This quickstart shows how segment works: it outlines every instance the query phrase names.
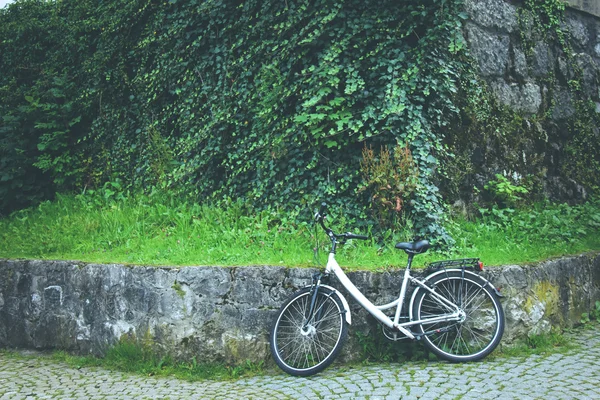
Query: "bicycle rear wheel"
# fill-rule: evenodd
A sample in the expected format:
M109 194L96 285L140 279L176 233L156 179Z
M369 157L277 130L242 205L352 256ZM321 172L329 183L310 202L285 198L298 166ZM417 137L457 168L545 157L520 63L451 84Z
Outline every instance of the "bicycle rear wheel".
M457 271L450 271L432 278L428 282L437 293L456 304L465 313L460 321L446 321L434 323L424 323L417 327L417 332L423 334L424 344L436 355L451 362L472 361L482 359L493 351L499 343L503 334L505 322L503 309L496 294L487 285L485 281L473 273ZM449 310L428 291L421 289L416 295L413 305L413 317L418 320L449 314Z
M331 289L320 287L318 293L315 304L313 317L307 322L312 296L309 288L305 288L293 294L282 306L271 329L270 342L271 353L278 366L286 373L297 376L308 376L320 372L332 363L339 353L347 337L347 324L345 320L343 304Z

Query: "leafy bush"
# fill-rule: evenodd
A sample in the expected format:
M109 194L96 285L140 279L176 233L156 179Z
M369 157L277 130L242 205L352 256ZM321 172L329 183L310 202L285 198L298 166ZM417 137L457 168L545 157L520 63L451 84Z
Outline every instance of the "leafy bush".
M402 222L400 217L405 205L411 198L418 184L418 173L409 146L396 146L392 155L387 147L382 148L377 156L373 149L365 147L362 152L361 170L365 184L359 191L365 190L370 193L370 199L374 214L379 223L380 228L384 230L393 228Z
M490 241L496 243L495 247L502 248L509 252L521 251L531 247L553 246L559 254L565 252L574 245L583 243L587 240L595 238L600 226L600 201L596 199L583 204L574 206L565 203L561 204L555 204L548 202L542 202L530 207L518 210L494 206L488 209L480 209L481 217L470 222L466 222L460 225L461 232L453 229L454 234L461 236L463 243L473 243L485 236L490 237ZM494 248L493 244L487 252L492 252ZM595 243L592 248L598 247Z
M523 196L530 192L523 186L511 182L508 178L501 174L496 174L496 179L488 182L484 187L484 189L488 190L500 205L511 207L523 202Z

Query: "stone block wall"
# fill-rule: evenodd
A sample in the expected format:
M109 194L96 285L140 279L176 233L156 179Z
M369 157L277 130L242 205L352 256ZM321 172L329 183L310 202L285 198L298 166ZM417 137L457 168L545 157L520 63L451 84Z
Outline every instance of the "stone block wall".
M502 0L466 0L466 9L470 17L469 21L465 24L465 35L471 52L478 64L480 75L487 80L499 100L517 111L527 114L535 114L541 111L540 107L547 107L553 99L556 103L553 118L559 120L570 116L574 111L568 93L567 82L571 77L562 51L539 39L535 45L532 54L526 54L522 40L523 36L532 39L533 33L519 23L519 3ZM600 72L600 18L568 8L566 15L566 27L571 35L573 49L584 72L585 86L588 95L598 102L599 98L598 87ZM546 87L543 80L550 73L558 77L557 87ZM550 93L554 96L551 100L546 96Z
M568 5L574 8L593 15L600 17L600 0L565 0Z
M535 31L530 13L522 9L522 1L498 0L466 0L465 7L469 17L464 26L464 35L480 77L486 82L490 91L499 102L524 118L523 125L515 128L515 132L498 132L504 139L483 136L473 138L466 153L472 155L473 165L473 174L463 186L470 188L474 185L481 189L497 172L512 177L517 181L525 176L535 176L543 183L546 196L556 200L580 200L586 198L587 193L576 177L566 177L563 167L568 156L567 145L572 137L569 119L576 116L575 95L569 86L569 81L573 80L575 63L583 70L582 97L596 103L596 111L600 113L600 18L593 13L600 5L597 1L571 1L573 7L567 8L563 27L569 32L568 41L573 51L573 61L569 61L559 44L546 41ZM577 9L578 3L587 12Z
M292 292L308 284L314 270L268 266L242 267L189 267L175 268L89 264L66 261L0 260L0 348L63 349L82 354L100 354L124 336L134 337L178 358L230 362L269 360L268 333L270 325L279 307ZM583 255L524 266L507 266L491 268L485 274L505 295L502 301L506 311L507 327L503 342L508 343L525 335L546 332L553 326L570 326L580 320L582 313L589 311L594 301L600 299L600 255ZM374 272L349 272L350 279L375 303L383 304L393 300L399 293L402 271ZM344 359L358 358L360 347L356 333L378 335L376 322L348 296L353 317L349 342L345 349Z

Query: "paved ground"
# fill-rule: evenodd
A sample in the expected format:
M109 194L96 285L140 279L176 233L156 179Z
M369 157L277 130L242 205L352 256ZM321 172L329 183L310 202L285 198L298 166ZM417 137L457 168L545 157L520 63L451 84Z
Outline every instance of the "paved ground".
M449 364L441 362L374 365L363 367L346 368L334 365L324 372L311 378L296 378L285 375L265 376L231 382L188 383L174 379L165 379L111 372L95 368L72 369L41 356L14 359L0 353L0 399L38 399L47 398L70 399L299 399L517 399L600 399L600 327L593 330L579 331L574 339L581 344L580 348L569 353L523 358L504 358L468 364Z

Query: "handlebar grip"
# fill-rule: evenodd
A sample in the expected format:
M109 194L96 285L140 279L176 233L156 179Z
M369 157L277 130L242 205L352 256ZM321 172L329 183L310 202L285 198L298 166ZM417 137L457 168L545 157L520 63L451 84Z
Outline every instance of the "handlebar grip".
M323 217L325 217L327 214L327 204L326 202L322 202L319 210L319 214Z
M357 235L349 232L345 234L345 237L348 239L352 239L367 240L368 238L368 236L362 235Z

